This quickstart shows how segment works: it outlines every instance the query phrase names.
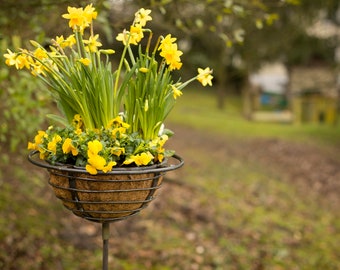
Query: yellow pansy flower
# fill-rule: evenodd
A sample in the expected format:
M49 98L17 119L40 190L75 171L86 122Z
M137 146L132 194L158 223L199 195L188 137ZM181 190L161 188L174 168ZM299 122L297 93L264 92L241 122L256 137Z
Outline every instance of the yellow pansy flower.
M88 172L93 175L96 175L97 173L97 169L91 165L89 164L87 164L85 168L87 172Z
M107 172L112 170L112 167L116 165L117 163L113 161L111 161L105 166L104 167L102 170L104 173L108 173Z
M67 154L71 152L73 156L77 156L78 155L78 151L76 147L74 147L72 143L72 139L70 138L66 138L62 146L63 153Z
M145 153L144 151L143 153L136 155L134 155L127 159L123 164L127 164L126 165L130 164L134 162L137 166L147 165L153 160L154 156L149 152Z
M49 142L47 146L48 150L54 153L55 154L56 152L57 144L62 141L62 139L59 135L55 135L52 140L52 141Z
M94 156L96 155L102 150L103 146L100 141L96 140L92 141L91 140L88 144L88 155L90 156Z

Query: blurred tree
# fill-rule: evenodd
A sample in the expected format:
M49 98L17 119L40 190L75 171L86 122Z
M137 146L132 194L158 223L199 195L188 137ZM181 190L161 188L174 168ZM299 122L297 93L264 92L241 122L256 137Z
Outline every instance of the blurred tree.
M163 27L174 25L185 34L180 36L185 40L191 55L192 65L197 65L200 60L199 65L209 65L213 67L216 80L218 99L218 107L223 108L224 102L225 89L231 81L233 75L232 71L240 64L241 56L239 52L239 45L243 44L246 36L257 29L261 29L268 25L273 25L279 18L278 12L285 7L290 6L295 6L299 4L300 0L283 0L279 1L261 0L207 0L203 1L187 0L164 0L160 1L148 0L139 0L137 4L144 6L157 7L164 16L164 20ZM257 47L253 47L254 53Z

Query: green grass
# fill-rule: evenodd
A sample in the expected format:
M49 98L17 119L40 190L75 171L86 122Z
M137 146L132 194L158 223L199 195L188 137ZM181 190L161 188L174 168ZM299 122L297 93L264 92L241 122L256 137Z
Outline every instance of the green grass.
M179 184L167 183L157 200L138 216L113 226L110 244L110 269L125 270L180 270L184 269L229 270L335 270L340 269L338 246L340 239L340 216L338 211L323 204L322 194L299 189L294 183L295 179L287 180L277 171L253 160L244 160L244 156L225 152L209 153L210 142L203 143L200 147L192 147L189 143L176 150L185 157L186 165L173 176ZM101 268L101 255L100 234L97 242L87 241L87 235L83 240L87 247L78 247L75 240L83 235L76 230L76 225L64 225L71 213L64 209L59 201L54 198L53 191L47 184L47 175L40 170L32 171L24 156L20 155L7 165L1 166L0 183L0 211L2 218L0 222L0 250L7 250L0 253L0 268L6 270L19 269L26 270L61 269L66 270L77 269L92 270ZM316 144L321 148L339 145L340 135L339 127L320 125L292 125L249 122L242 117L239 98L227 98L226 110L217 110L215 96L211 93L191 90L184 93L168 120L172 126L183 125L209 134L202 139L211 138L212 143L217 137L221 144L257 138L274 138ZM69 237L61 237L66 232Z
M214 89L196 90L190 89L184 93L182 97L177 102L176 106L169 116L169 122L185 125L215 133L224 134L230 136L249 138L259 137L266 138L278 138L296 141L322 144L329 145L340 145L340 125L314 124L292 124L255 122L246 120L242 113L242 101L240 97L236 96L227 96L225 100L225 108L221 110L217 108L216 95Z

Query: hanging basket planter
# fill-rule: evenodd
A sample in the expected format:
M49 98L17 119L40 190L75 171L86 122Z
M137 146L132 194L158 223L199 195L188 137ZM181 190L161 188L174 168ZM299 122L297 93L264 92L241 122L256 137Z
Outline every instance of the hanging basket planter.
M49 183L52 187L57 198L61 200L64 206L78 216L88 220L101 223L121 220L136 214L143 209L155 198L156 192L161 186L163 177L167 171L174 170L182 166L184 162L182 158L176 155L161 164L143 167L115 168L107 173L99 173L95 175L89 174L84 168L80 168L63 165L52 165L39 159L37 151L32 151L28 157L29 161L35 165L41 167L46 168L50 174ZM175 164L170 162L175 161Z

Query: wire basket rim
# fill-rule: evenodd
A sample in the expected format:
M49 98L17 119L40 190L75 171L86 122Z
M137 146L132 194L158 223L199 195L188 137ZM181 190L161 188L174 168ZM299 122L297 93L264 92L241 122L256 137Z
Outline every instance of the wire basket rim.
M100 171L96 174L101 175L110 175L127 174L131 174L150 173L165 172L175 170L183 166L184 162L183 158L176 154L175 154L160 164L156 164L148 166L138 167L115 167L110 171L106 173ZM82 167L76 167L72 165L63 164L61 165L53 165L45 161L44 161L37 157L39 151L35 150L28 153L28 160L33 164L37 166L51 170L58 170L70 172L83 173L89 173ZM177 163L173 164L169 163L169 159L175 159Z

